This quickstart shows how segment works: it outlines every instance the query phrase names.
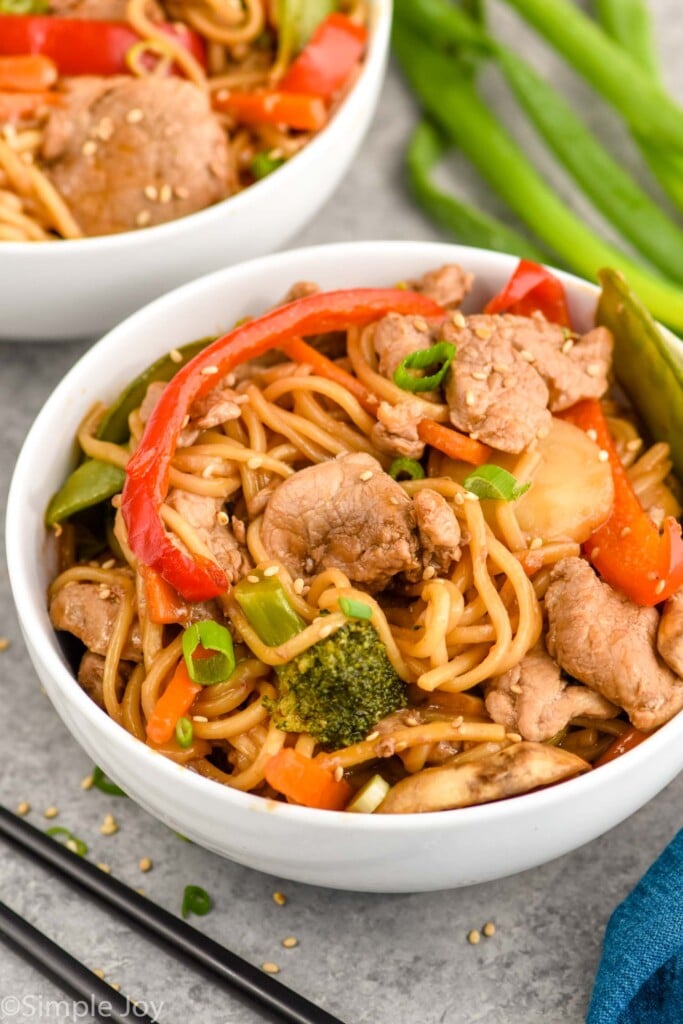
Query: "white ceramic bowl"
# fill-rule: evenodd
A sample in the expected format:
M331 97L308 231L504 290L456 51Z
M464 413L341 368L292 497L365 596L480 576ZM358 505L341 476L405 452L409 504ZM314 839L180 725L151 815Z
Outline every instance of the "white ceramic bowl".
M476 309L507 280L516 264L514 257L435 243L377 242L346 244L299 250L259 259L206 277L157 300L112 331L80 360L49 398L27 438L16 467L10 491L7 518L7 549L11 584L27 646L39 676L62 719L82 747L145 809L196 842L243 864L287 878L336 888L371 891L423 891L481 882L530 868L567 852L607 831L647 802L683 768L683 713L637 748L595 772L545 790L496 803L459 810L406 816L368 816L309 810L233 791L178 766L131 737L89 699L73 677L47 617L45 593L51 574L51 556L42 517L49 499L72 467L74 434L82 415L95 399L112 399L133 376L169 348L228 328L241 316L262 311L298 279L315 279L327 288L388 285L452 260L476 274L476 286L468 305ZM575 325L581 330L590 326L597 293L595 287L563 274Z
M371 38L362 71L349 94L328 125L311 143L279 170L236 195L198 213L150 229L52 244L0 242L0 340L68 340L99 336L135 310L170 289L211 271L279 249L314 216L342 179L357 152L375 110L383 79L389 46L392 0L370 0Z

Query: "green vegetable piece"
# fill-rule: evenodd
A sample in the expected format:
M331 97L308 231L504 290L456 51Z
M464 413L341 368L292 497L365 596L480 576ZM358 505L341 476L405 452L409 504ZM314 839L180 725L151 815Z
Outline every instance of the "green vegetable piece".
M48 526L52 526L69 518L78 512L99 504L121 491L125 481L125 472L118 467L96 459L91 459L84 462L72 472L60 489L53 497L48 506L45 519Z
M94 766L92 774L92 787L111 796L122 797L127 797L126 792L110 779L99 766Z
M191 746L193 739L193 726L191 721L188 717L184 716L177 721L175 732L176 739L180 747L186 749Z
M42 15L48 13L50 6L48 0L0 0L0 14L29 15Z
M591 232L560 199L538 173L512 138L501 126L481 99L471 81L460 73L452 58L437 51L398 20L394 24L394 48L404 72L427 111L452 141L456 142L484 177L538 237L556 251L569 266L584 277L595 278L600 267L612 266L622 270L655 315L675 328L683 328L683 290L651 273Z
M317 27L337 6L335 0L277 0L278 48L277 64L281 67L286 67L305 45Z
M596 0L595 7L597 18L605 32L638 62L640 66L656 81L660 77L651 17L645 0Z
M370 620L372 617L372 608L363 602L353 599L343 597L339 599L339 606L342 612L348 617L363 620Z
M449 148L438 130L426 119L419 123L412 136L406 155L406 166L410 188L416 201L435 222L453 234L460 243L507 253L538 262L548 262L548 255L509 226L450 195L435 186L431 179L432 170Z
M211 343L215 338L207 337L184 346L176 351L182 358L172 358L170 354L163 356L152 364L129 384L108 409L97 430L96 438L118 444L124 443L130 435L128 424L130 413L140 406L145 396L149 384L155 381L169 381L181 367Z
M412 480L422 479L426 476L424 469L418 461L410 458L401 457L394 460L389 469L389 474L395 481L405 477Z
M77 855L82 857L86 855L89 849L86 843L74 835L69 829L59 826L54 826L46 830L46 835L57 838L64 836L64 844L69 850Z
M422 392L434 390L441 385L456 354L456 346L450 342L440 341L427 349L413 351L400 362L393 375L394 383L402 389L412 392ZM419 377L408 372L412 369L425 370L436 367L433 373Z
M472 472L464 479L463 486L469 491L475 494L481 499L501 500L508 502L516 500L529 490L531 484L528 482L520 485L514 476L503 468L493 464L485 464Z
M379 774L374 774L358 791L346 808L347 811L357 813L373 813L382 802L391 788L389 783Z
M266 177L284 164L286 160L282 157L272 157L267 152L261 151L254 155L250 162L250 169L255 179L260 180Z
M226 681L233 673L235 666L235 659L232 638L227 628L212 620L197 622L185 629L182 638L182 650L189 676L194 682L207 686ZM209 657L194 658L194 652L200 645L206 651L216 652Z
M207 892L201 887L194 885L188 885L184 890L181 910L182 916L185 920L190 913L200 916L204 916L210 912L213 906L211 898Z
M325 746L335 749L358 742L372 730L379 720L406 704L406 687L389 661L385 648L371 622L354 620L318 642L278 669L280 697L275 701L263 701L270 708L275 726L287 732L308 732Z
M596 323L608 327L615 337L614 366L619 380L654 438L669 444L676 474L683 475L683 369L678 358L673 354L649 312L620 275L612 270L600 271L602 290L596 314Z
M265 577L262 572L254 572L243 578L235 587L233 593L249 624L255 631L263 643L274 647L284 643L303 630L307 625L292 607L283 586L277 576ZM250 577L259 577L255 583Z

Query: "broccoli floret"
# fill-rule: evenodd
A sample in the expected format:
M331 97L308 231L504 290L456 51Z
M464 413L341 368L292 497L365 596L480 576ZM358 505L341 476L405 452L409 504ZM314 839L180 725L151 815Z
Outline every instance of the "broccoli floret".
M367 621L350 622L327 638L321 640L288 663L278 668L280 697L269 703L275 725L285 732L308 732L325 746L335 749L350 745L363 739L382 718L406 704L406 687L390 663L386 650L373 626Z

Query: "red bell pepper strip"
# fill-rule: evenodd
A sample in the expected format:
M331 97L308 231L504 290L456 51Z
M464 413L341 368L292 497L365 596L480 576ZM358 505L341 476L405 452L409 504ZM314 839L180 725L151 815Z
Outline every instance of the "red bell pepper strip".
M284 748L268 760L264 772L266 780L273 788L298 804L319 809L342 810L352 797L353 791L345 780L336 780L332 772L322 767L310 758L291 748Z
M430 419L422 419L418 425L418 436L423 441L452 459L459 460L475 465L481 465L487 461L491 453L491 448L483 443L453 429L442 425Z
M327 123L327 111L323 100L319 97L277 90L263 90L256 92L228 91L219 90L213 97L213 105L215 109L229 114L241 123L252 125L265 124L281 124L293 129L309 131L320 131Z
M141 567L144 584L145 597L148 617L155 624L185 624L189 618L189 609L176 590L157 573L148 567Z
M29 15L0 15L0 55L8 56L13 55L41 54L54 60L61 76L129 74L125 57L131 47L140 41L140 36L125 23ZM196 32L184 25L176 23L160 23L158 27L166 35L189 51L202 66L206 68L206 56L203 40Z
M154 745L160 745L169 741L172 737L179 719L187 714L195 698L203 689L202 685L191 680L184 659L181 659L172 678L164 691L158 699L146 724L147 737Z
M608 453L614 486L614 504L609 520L595 531L584 545L584 552L606 582L622 591L637 605L652 606L664 600L683 586L683 542L680 524L672 516L666 519L661 533L642 507L632 488L609 431L600 403L595 400L584 400L559 415L584 430L592 432L599 447Z
M556 277L543 267L533 262L522 259L504 289L486 304L485 314L509 313L528 317L535 312L541 312L548 321L566 327L571 327L564 286Z
M625 731L612 742L598 759L593 764L593 768L597 768L615 759L638 745L648 738L652 733L643 732L633 727Z
M362 56L367 41L368 31L364 26L357 24L343 14L333 13L322 21L307 44L290 66L279 84L280 88L285 91L319 96L328 101L346 84L351 72Z
M17 92L38 92L49 89L57 82L58 74L56 65L50 58L40 55L21 55L19 56L0 56L0 91Z
M188 601L201 601L224 593L228 588L227 578L218 565L208 559L186 555L168 538L158 512L168 490L169 470L179 434L190 405L214 387L217 379L229 373L244 362L281 346L295 337L329 332L355 326L364 326L392 311L406 315L435 316L443 311L431 300L414 292L391 289L354 289L311 295L270 311L258 318L241 324L203 350L179 370L164 390L151 415L140 443L127 467L121 509L127 527L130 547L141 563L154 569Z

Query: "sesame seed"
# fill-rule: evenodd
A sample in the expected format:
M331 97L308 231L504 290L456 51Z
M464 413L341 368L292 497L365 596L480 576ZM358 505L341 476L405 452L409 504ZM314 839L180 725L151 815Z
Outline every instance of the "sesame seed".
M217 513L216 518L218 524L224 526L228 524L229 520L228 515L222 510Z
M632 527L626 526L621 530L621 532L620 536L623 538L627 537L632 531Z
M483 925L482 932L485 937L492 937L495 933L496 929L493 922L488 922Z
M80 788L86 791L92 788L93 784L93 775L91 774L86 776L81 780L80 784Z
M511 692L517 694L521 694L523 691L522 687L518 684L511 684L509 688Z
M573 339L569 338L562 344L561 350L563 354L568 354L571 350L574 344Z
M288 936L282 940L282 946L287 949L291 949L297 946L299 941L296 937L292 936Z
M146 890L140 887L135 889L135 891L138 895L142 896L146 896Z
M109 117L103 117L97 126L95 134L103 141L109 141L114 133L114 121Z
M105 973L103 969L99 968L93 968L92 973L97 977L101 979L105 978Z
M155 185L148 185L144 187L144 192L145 197L151 201L156 201L158 198L158 190Z
M475 380L482 381L486 381L489 375L484 371L474 371L471 375Z
M267 973L272 974L276 974L280 972L280 969L278 965L272 962L264 962L262 965L262 970Z
M474 405L476 401L475 395L472 390L467 390L465 400L466 405L470 407Z
M213 464L209 464L204 467L201 474L202 478L207 479L211 478L214 472L214 468L215 468Z
M319 634L320 638L325 638L333 632L333 628L329 625L326 625L319 629Z
M468 931L467 940L470 944L475 945L480 942L480 934L478 930L474 929L469 932Z
M0 652L6 651L9 647L10 643L9 639L5 637L0 637Z
M662 593L665 588L666 584L665 580L661 579L657 584L655 588L655 593L658 595Z
M30 809L30 804L26 801L21 801L16 808L16 814L20 816L24 816L29 813Z
M597 431L593 428L589 428L586 432L587 437L594 442L597 442Z
M501 374L507 373L510 368L507 364L499 363L492 364L492 369L497 372Z
M587 375L594 378L600 376L604 366L600 363L593 363L586 366L586 371Z
M115 834L118 830L119 827L113 815L111 814L106 814L100 829L100 834L107 836Z
M536 438L539 440L543 440L549 436L549 428L542 427L537 431Z
M143 120L144 116L142 109L138 108L132 108L125 114L125 121L129 124L135 124L139 123Z
M458 729L463 725L464 721L464 716L457 716L451 723L452 727Z
M408 745L407 741L399 741L394 744L394 752L400 753L407 749Z
M159 201L163 204L167 204L171 201L173 194L171 186L166 183L161 186L159 193Z
M594 560L597 559L600 553L600 547L596 545L590 550L589 557Z
M145 873L150 871L153 865L152 860L148 857L144 857L139 860L138 865L140 871Z
M642 445L642 441L640 438L629 440L626 445L626 449L631 452L639 450Z
M506 738L510 741L514 743L518 743L522 741L522 737L520 733L510 732L506 734Z
M458 310L453 313L451 318L453 323L456 327L463 328L465 327L467 322L465 316Z
M181 186L176 186L173 191L176 197L181 200L189 198L189 189L185 187Z
M113 558L111 558L106 560L106 561L102 563L102 569L108 570L113 569L116 564L116 560Z
M65 846L69 850L74 853L77 853L79 849L79 844L75 839L71 838L66 841Z
M432 578L436 575L436 568L433 566L427 566L424 570L422 576L422 580L428 580Z
M535 362L536 358L534 354L528 349L523 349L519 351L519 356L525 361L531 364Z
M298 577L293 582L293 589L296 594L301 595L304 589L305 583L303 578Z
M189 414L186 414L183 420L181 425L181 429L185 429L188 425L190 421L190 417Z
M116 991L120 991L121 986L120 983L116 982L111 982L110 985L111 988Z
M280 891L276 891L272 894L272 898L275 903L280 906L284 906L286 904L287 900L286 896Z
M489 328L483 327L477 327L474 332L477 337L482 340L488 340L491 336L492 332Z
M531 541L529 545L529 550L537 550L543 546L543 541L541 537L534 537Z
M598 454L598 460L601 462L607 462L609 459L609 454L607 450L601 449Z
M344 771L343 766L339 765L335 768L334 775L335 781L339 782L343 779Z
M465 498L463 494L459 492L457 492L454 497L455 504L459 505L463 505Z
M261 581L260 580L258 576L253 574L249 574L247 577L247 581L251 583L258 583Z
M201 715L192 715L192 721L199 723L208 723L209 720L208 717Z
M96 153L97 149L97 143L93 140L87 140L83 145L81 149L82 155L87 156L92 156Z
M148 225L151 221L151 215L150 211L145 209L140 211L136 216L136 225L139 227L143 227Z
M99 590L99 596L101 600L106 600L110 597L112 592L110 588L105 586L101 586Z
M248 460L246 464L248 469L253 470L258 470L262 466L263 462L262 457L258 456L254 456Z
M111 870L110 866L104 862L98 862L96 865L99 870L106 874L110 874Z
M202 375L210 376L218 374L219 370L219 367L215 365L205 366L201 371Z
M475 441L479 439L479 435L478 433L474 431L470 431L470 438Z
M180 364L183 360L183 356L181 352L176 348L172 348L169 353L169 357L173 363Z
M50 819L55 818L59 813L59 809L55 806L50 806L44 810L43 815L46 819Z
M263 572L264 577L272 577L278 574L279 570L279 566L275 565L272 566L268 566Z
M366 482L370 480L373 476L373 471L368 470L363 472L360 476L360 481Z
M421 333L426 333L429 329L427 322L423 318L417 317L413 319L413 325L416 330Z
M57 523L58 524L55 524L53 528L55 537L58 538L62 535L63 531L63 528L61 524Z

